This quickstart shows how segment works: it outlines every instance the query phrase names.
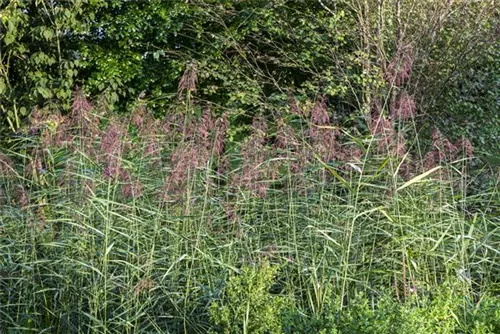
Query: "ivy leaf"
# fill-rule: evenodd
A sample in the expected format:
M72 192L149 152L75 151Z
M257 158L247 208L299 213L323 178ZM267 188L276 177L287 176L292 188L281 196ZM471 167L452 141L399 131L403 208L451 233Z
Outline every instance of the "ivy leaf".
M14 32L10 31L6 33L4 39L4 44L7 46L11 44L15 41L15 36Z
M42 29L42 34L43 36L47 41L53 38L54 36L55 35L53 30L48 28L44 28L46 29Z
M44 98L50 98L51 96L52 95L50 90L46 87L42 86L38 86L37 89L38 93Z

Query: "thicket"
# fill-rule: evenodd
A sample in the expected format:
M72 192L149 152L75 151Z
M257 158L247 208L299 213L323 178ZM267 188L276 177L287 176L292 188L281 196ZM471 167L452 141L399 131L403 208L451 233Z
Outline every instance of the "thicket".
M1 2L0 96L2 112L0 166L0 333L158 332L169 333L496 333L500 331L500 266L498 138L498 11L494 2L369 0L338 1L14 1Z
M363 128L361 117L367 114L373 102L378 101L386 112L399 94L407 94L416 104L418 125L439 124L448 136L467 137L481 150L494 156L498 134L498 29L498 11L494 1L403 1L399 0L311 1L105 1L101 0L69 1L4 1L1 6L0 91L3 130L15 131L22 126L22 120L36 107L50 106L68 113L75 85L83 87L86 93L106 99L109 108L129 112L136 107L138 95L147 101L148 108L160 117L177 109L179 80L186 71L196 72L196 92L188 90L198 106L212 105L219 115L228 110L236 142L246 136L245 125L250 125L252 116L262 114L271 119L275 110L286 111L290 94L301 101L313 100L319 95L325 94L338 119L351 120L352 126ZM411 71L406 78L391 78L391 73L402 66Z
M365 138L355 138L347 130L329 123L325 99L318 100L309 111L302 109L295 128L280 119L274 125L257 116L253 122L250 137L235 150L227 152L228 121L206 109L200 119L192 118L186 122L182 114L159 121L140 106L132 115L103 117L98 111L105 106L90 103L81 92L76 94L70 116L38 111L32 115L28 128L1 157L2 287L0 295L3 328L12 332L197 332L258 333L293 332L391 332L395 328L416 333L447 332L495 333L498 329L499 249L498 217L499 197L497 185L476 195L468 195L469 170L472 159L466 143L453 144L441 134L434 133L434 147L422 162L404 151L411 142L403 142L385 118L371 121L372 133Z

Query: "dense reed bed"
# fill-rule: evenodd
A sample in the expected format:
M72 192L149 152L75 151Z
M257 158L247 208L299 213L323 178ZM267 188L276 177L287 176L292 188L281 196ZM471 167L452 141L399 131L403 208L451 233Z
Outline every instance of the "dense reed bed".
M353 133L332 121L324 98L320 97L308 109L292 100L286 117L255 117L246 140L240 144L230 141L230 121L225 114L216 117L208 107L200 115L175 113L162 120L154 119L142 105L129 117L110 116L78 93L69 116L43 110L34 113L30 125L0 154L0 333L333 333L500 333L499 198L498 183L474 192L469 188L475 177L468 170L474 158L470 144L465 140L453 144L436 131L427 151L416 135L411 102L404 95L391 118L384 117L376 105L367 119L366 133Z

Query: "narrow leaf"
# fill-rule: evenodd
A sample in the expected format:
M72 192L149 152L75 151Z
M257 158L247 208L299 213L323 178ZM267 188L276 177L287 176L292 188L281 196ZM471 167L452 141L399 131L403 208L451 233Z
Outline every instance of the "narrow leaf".
M399 191L411 185L419 182L423 179L427 177L427 176L440 169L441 167L442 166L437 166L413 178L405 183L396 190L397 191Z
M315 158L322 164L324 168L326 168L329 173L331 174L338 180L343 184L350 190L352 191L351 187L350 186L346 180L336 172L334 168L333 168L328 165L323 161L316 155L315 154Z
M107 247L105 252L105 256L109 256L108 255L113 247L114 245L114 243L111 244Z

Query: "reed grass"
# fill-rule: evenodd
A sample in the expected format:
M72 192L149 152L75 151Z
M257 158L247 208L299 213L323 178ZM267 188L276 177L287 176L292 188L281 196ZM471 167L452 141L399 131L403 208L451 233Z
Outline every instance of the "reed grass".
M357 146L363 153L356 162L338 161L333 164L319 156L308 161L299 172L295 169L299 150L289 145L273 156L265 141L254 166L249 153L243 162L237 148L215 155L214 131L204 147L211 153L202 159L191 155L188 143L196 143L196 131L184 128L180 142L169 132L141 132L140 128L121 120L119 125L125 133L115 135L114 143L104 143L106 125L117 121L103 118L100 122L101 135L91 134L89 128L73 122L72 139L60 145L43 143L43 135L52 130L45 123L33 134L13 139L3 153L0 185L0 333L200 333L224 331L214 321L210 305L229 305L227 310L236 310L225 297L229 283L248 269L267 263L276 269L269 295L286 299L285 315L298 319L293 326L283 317L282 332L335 332L362 332L352 324L365 318L378 324L373 312L380 310L383 319L416 317L413 325L400 332L479 332L484 321L484 333L493 332L500 322L500 315L480 322L455 314L456 298L466 298L465 314L474 314L484 299L493 304L500 294L500 229L498 184L480 193L470 194L469 158L438 162L435 169L415 168L410 175L401 176L403 165L412 160L417 167L420 158L377 152L377 139L370 135L341 146ZM152 140L159 144L154 154L144 154ZM252 323L249 316L240 331L251 333ZM253 187L246 183L245 168L251 168ZM367 332L390 332L390 327L363 329ZM305 137L298 137L299 145L310 145ZM97 116L86 110L85 122ZM451 324L448 329L440 329L442 324Z

